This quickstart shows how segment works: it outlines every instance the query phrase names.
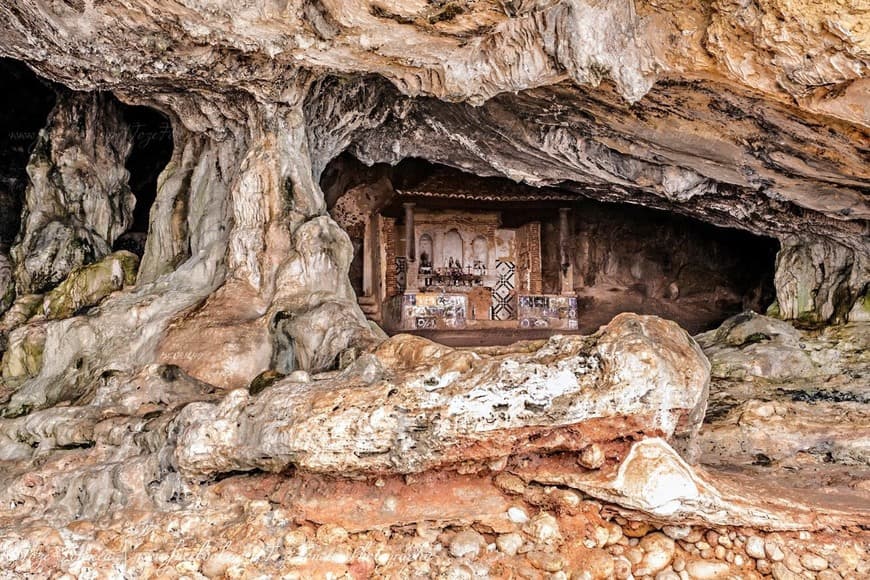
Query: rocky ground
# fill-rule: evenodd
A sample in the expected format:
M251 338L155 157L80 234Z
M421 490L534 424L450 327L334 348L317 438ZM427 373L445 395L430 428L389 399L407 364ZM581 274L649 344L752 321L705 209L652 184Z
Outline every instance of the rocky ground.
M258 394L220 391L164 368L108 384L79 406L57 407L0 423L5 438L4 508L0 512L0 577L128 578L657 578L863 578L870 574L870 503L866 382L869 367L866 323L802 332L788 323L748 313L696 338L713 364L706 420L693 444L700 447L701 465L687 465L660 436L679 444L679 432L693 433L691 417L706 401L707 362L677 326L654 318L623 315L593 337L572 337L471 351L455 350L412 337L395 337L356 361L369 367L367 379L361 370L280 379ZM657 408L686 409L682 419L660 423L630 406L634 396ZM388 426L397 408L415 419L413 446L401 442L401 426ZM673 397L654 403L649 387L663 376ZM451 413L430 397L442 394L467 406ZM503 392L505 404L489 400L481 390L492 384ZM566 368L580 381L552 392ZM590 396L609 403L596 409ZM527 384L509 385L522 376Z

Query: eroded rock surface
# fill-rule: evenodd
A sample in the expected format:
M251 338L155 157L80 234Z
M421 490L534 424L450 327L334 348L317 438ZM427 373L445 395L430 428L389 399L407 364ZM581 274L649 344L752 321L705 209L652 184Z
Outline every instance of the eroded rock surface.
M782 321L749 313L729 319L718 330L699 335L698 339L711 361L711 390L707 421L700 437L703 463L756 474L771 474L794 487L816 489L851 488L865 494L870 487L870 396L867 387L870 382L870 329L865 322L811 331L801 331Z
M219 405L189 405L178 418L179 435L176 457L180 470L189 477L212 476L223 472L256 469L279 471L292 466L311 471L348 474L390 472L413 473L464 462L492 462L513 453L581 449L597 442L651 435L691 439L700 426L706 402L707 362L680 327L655 318L620 315L595 338L555 337L534 353L487 357L428 344L420 338L399 335L381 344L372 355L364 356L335 379L308 383L281 380L254 398L241 390L230 393ZM409 366L407 355L421 350L428 351L428 365Z
M11 251L16 263L16 280L18 291L23 294L44 292L60 283L75 267L90 263L109 253L114 240L126 230L132 218L134 199L127 183L128 175L124 163L132 145L128 128L120 119L120 109L110 96L104 94L70 93L61 96L36 144L28 166L30 185L27 190L20 239Z
M64 87L29 161L26 200L2 190L2 208L25 208L22 221L3 215L0 270L0 575L145 576L392 576L600 578L867 577L867 432L868 172L868 10L859 2L801 4L785 0L716 2L544 0L427 2L302 0L280 3L132 0L124 3L26 0L0 5L0 55L17 58ZM318 180L329 162L346 150L367 164L420 157L484 176L501 176L600 200L640 204L779 239L776 282L778 315L819 327L812 331L750 315L698 340L712 363L712 390L706 425L708 363L696 344L674 324L625 314L594 337L566 337L474 354L404 337L387 340L364 320L347 278L353 246L330 216ZM81 266L101 260L130 223L132 206L126 168L131 132L108 91L127 103L157 107L171 119L174 147L158 185L136 284L72 290Z

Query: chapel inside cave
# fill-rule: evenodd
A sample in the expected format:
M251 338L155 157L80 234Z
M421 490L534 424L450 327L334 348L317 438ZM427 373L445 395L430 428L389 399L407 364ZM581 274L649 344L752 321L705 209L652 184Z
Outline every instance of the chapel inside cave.
M232 1L214 0L17 0L0 4L0 578L116 579L701 580L848 580L870 578L870 52L867 8L858 1L715 0L354 0Z
M536 338L558 332L590 333L622 311L653 314L674 320L693 333L713 328L727 318L744 310L764 311L774 299L773 270L777 241L731 228L719 228L672 213L633 205L597 202L571 186L532 187L496 177L482 177L420 159L406 159L393 166L365 167L350 154L341 155L325 169L322 185L327 194L331 215L350 236L355 252L348 275L365 315L391 332L413 332L453 345L504 344L523 338Z

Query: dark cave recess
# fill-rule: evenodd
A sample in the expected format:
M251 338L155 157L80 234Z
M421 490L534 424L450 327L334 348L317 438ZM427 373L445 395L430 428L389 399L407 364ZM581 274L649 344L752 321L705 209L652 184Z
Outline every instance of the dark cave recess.
M544 293L558 293L559 273L558 208L571 208L571 243L574 284L580 307L580 332L592 332L617 314L626 311L658 315L678 322L692 334L714 328L728 317L745 310L764 312L775 298L773 279L778 240L735 229L719 227L671 212L636 205L600 202L557 187L538 188L495 177L481 177L420 159L406 159L396 165L378 164L368 167L346 152L327 166L320 181L330 208L350 189L385 183L395 192L377 205L375 212L402 221L402 203L411 201L428 210L501 211L504 227L516 227L532 221L541 222L541 251ZM351 237L357 252L349 274L356 292L361 292L363 275L362 240Z
M134 106L122 104L123 117L130 129L133 139L133 146L124 165L128 171L130 188L136 199L133 216L133 221L129 229L116 240L114 246L115 250L124 249L134 252L141 257L148 230L150 211L156 198L158 177L172 157L173 143L172 127L169 119L159 111L145 106Z
M40 130L45 126L47 118L55 102L55 85L39 77L22 62L6 58L0 58L0 86L5 87L0 93L0 250L12 243L18 232L24 194L28 180L26 166Z
M26 168L39 132L45 127L58 92L70 90L40 77L23 63L14 59L0 58L0 82L7 90L0 92L0 249L10 246L14 241L19 229L23 202L28 179ZM144 236L148 229L149 213L155 199L158 177L171 158L173 143L171 123L165 115L152 108L119 103L125 123L129 126L133 139L133 145L125 164L129 174L129 185L136 199L133 221L128 231L115 242L115 249L129 249L141 254Z

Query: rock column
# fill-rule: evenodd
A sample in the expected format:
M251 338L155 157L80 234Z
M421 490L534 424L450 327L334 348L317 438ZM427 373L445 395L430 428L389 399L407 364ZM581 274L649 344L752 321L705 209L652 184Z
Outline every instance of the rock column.
M120 106L111 95L100 93L70 93L60 96L45 128L40 134L27 167L30 183L27 189L19 242L12 250L17 288L20 294L45 292L63 281L73 268L96 261L110 252L113 241L130 226L135 199L128 185L128 173L124 165L132 146L132 136L122 117Z

